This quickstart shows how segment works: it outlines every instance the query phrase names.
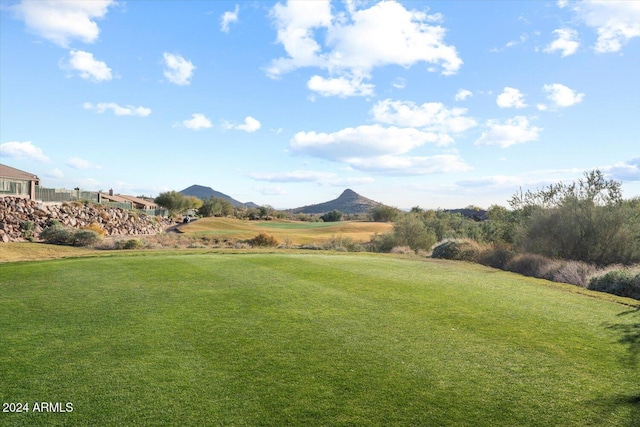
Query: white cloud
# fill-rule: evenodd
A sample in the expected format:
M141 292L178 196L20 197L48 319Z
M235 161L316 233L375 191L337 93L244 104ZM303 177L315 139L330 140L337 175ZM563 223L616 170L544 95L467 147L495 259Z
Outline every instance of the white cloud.
M164 70L164 76L171 82L178 85L189 85L193 72L196 67L189 61L179 55L164 52L163 55L165 66L168 68Z
M349 159L349 165L356 169L368 172L387 175L403 176L410 175L423 175L440 173L461 172L471 170L471 167L456 155L440 155L420 157L386 155L368 158L357 158Z
M248 115L245 119L243 124L237 125L227 122L223 122L223 128L230 130L230 129L241 130L250 133L254 132L261 128L261 123L256 119Z
M594 28L598 34L598 38L594 48L597 53L617 52L621 50L623 45L633 38L640 37L640 2L636 1L592 0L575 3L573 9L578 17L588 26Z
M91 103L85 102L82 107L88 110L93 110L100 114L104 113L108 110L112 110L116 116L136 116L145 117L151 115L151 108L141 107L127 106L123 107L115 103L99 103L95 105Z
M46 175L48 178L59 179L63 178L64 177L64 173L59 169L55 168L53 170L49 171Z
M378 102L373 106L371 111L375 120L381 123L390 124L405 127L415 127L434 132L438 132L444 134L440 143L445 145L454 141L446 134L451 133L461 133L477 125L476 120L466 116L467 109L461 108L456 108L448 109L441 103L434 102L417 105L410 101L394 101L388 99Z
M616 163L615 165L602 167L600 169L613 179L616 180L626 182L640 182L640 156L629 161Z
M277 3L271 11L277 28L277 39L283 46L288 56L274 59L266 72L272 79L302 67L316 67L327 70L330 75L325 81L334 80L334 84L342 81L370 79L372 68L393 64L408 67L420 62L439 65L444 75L456 73L462 64L455 48L444 43L445 29L439 25L431 25L443 18L439 15L429 15L424 12L406 9L403 5L393 0L382 1L366 9L357 9L358 2L347 2L347 12L332 15L330 1L290 1L285 5ZM342 90L336 92L340 96L349 96Z
M105 62L96 60L92 53L76 50L71 50L69 62L62 65L63 68L71 69L77 71L82 79L97 82L112 80L112 74L111 69L107 66Z
M527 118L523 116L517 116L513 118L505 120L502 124L499 120L488 120L486 124L488 130L482 133L481 137L475 142L475 145L493 145L505 148L515 144L528 142L537 140L540 132L542 129L530 124Z
M290 183L311 182L323 185L337 186L365 184L375 181L370 177L352 177L348 178L340 177L335 173L314 171L301 171L269 173L250 173L248 176L254 180L272 182Z
M293 171L291 172L265 173L250 173L248 176L253 179L261 181L276 182L314 182L326 180L336 177L336 174L328 172L306 171Z
M299 132L291 139L291 149L296 152L335 161L346 161L351 158L360 157L372 157L384 155L395 155L405 153L426 143L437 143L440 139L437 134L426 132L411 128L386 127L377 124L368 126L360 126L356 128L347 128L331 133Z
M404 78L398 77L392 82L392 86L397 89L404 89L406 86L406 81Z
M496 101L498 106L502 108L514 108L519 109L527 107L526 103L524 101L524 95L517 89L509 87L505 87L502 93L498 96Z
M90 169L94 168L97 169L101 169L101 167L97 165L94 165L90 162L84 159L76 157L72 157L68 159L67 160L66 164L70 167L74 168L75 169Z
M0 158L5 157L17 159L25 159L36 160L42 162L50 162L50 160L43 152L41 148L35 146L29 141L22 142L13 141L0 144Z
M373 90L375 86L372 84L363 83L361 78L354 78L348 79L344 77L326 79L315 74L307 83L307 87L311 90L318 93L323 96L337 96L341 97L358 96L368 96L373 95Z
M224 12L224 13L221 18L221 31L227 33L229 32L229 25L238 21L239 6L237 4L233 12L229 11Z
M287 194L286 190L285 190L278 186L259 186L261 187L256 187L256 190L260 192L262 195L273 196L285 195Z
M580 103L584 97L584 93L579 93L573 90L568 87L561 84L553 84L549 85L544 85L543 90L548 93L547 98L553 102L556 107L566 107L574 105Z
M462 101L474 95L473 94L470 90L463 89L459 89L454 98L456 102L457 101Z
M198 113L193 113L191 119L184 120L182 123L183 126L189 129L198 130L212 127L212 123L210 121L205 115Z
M68 47L71 40L79 40L85 43L92 43L98 38L100 30L95 20L105 16L110 6L117 4L114 0L70 1L47 1L43 0L37 1L23 1L12 8L18 17L23 20L30 31L43 37L62 47Z
M558 37L544 49L544 52L551 53L558 51L560 51L562 57L570 56L575 53L580 45L578 38L578 34L576 30L568 28L562 28L552 31Z
M540 111L544 111L548 110L548 106L544 104L539 103L538 105L537 103L537 109Z

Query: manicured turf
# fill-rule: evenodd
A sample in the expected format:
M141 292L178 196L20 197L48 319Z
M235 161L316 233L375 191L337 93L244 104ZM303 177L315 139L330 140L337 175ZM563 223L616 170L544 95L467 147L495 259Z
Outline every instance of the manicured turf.
M212 425L261 426L306 425L563 426L631 426L640 424L640 367L633 351L638 342L621 343L640 319L621 304L571 292L574 288L463 263L366 254L245 253L143 254L0 264L0 397L3 402L72 402L73 413L0 413L0 425Z
M324 223L320 222L282 221L283 220L263 221L240 220L233 218L203 218L179 228L182 232L190 234L215 237L241 239L249 239L263 232L274 236L281 242L289 241L293 244L306 244L313 243L320 244L327 241L336 236L347 237L359 242L367 242L376 233L383 233L392 231L393 225L389 223L346 221Z

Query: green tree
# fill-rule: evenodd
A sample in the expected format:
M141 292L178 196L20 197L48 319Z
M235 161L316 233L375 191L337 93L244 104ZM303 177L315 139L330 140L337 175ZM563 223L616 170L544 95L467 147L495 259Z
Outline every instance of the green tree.
M393 232L394 240L397 246L408 246L417 252L419 249L428 250L437 242L435 233L427 227L420 217L416 214L406 214L395 222Z
M637 238L637 224L633 217L633 209L629 203L625 204L621 194L621 183L613 180L606 180L603 173L598 170L584 173L584 178L570 184L557 183L535 192L527 191L514 195L510 201L511 206L523 215L517 244L524 250L549 256L582 261L602 265L619 262L626 263L640 261L636 254L640 251L640 242Z
M163 192L154 200L156 204L168 210L170 216L178 215L190 209L197 209L202 206L202 201L196 197L192 196L187 196L181 193L175 191Z
M219 217L233 215L234 211L233 205L227 200L220 198L211 197L211 198L204 200L202 206L198 210L199 214L205 217L210 217L214 216Z
M370 214L371 219L376 222L392 222L399 218L402 212L397 208L380 204L371 209Z
M343 214L343 213L338 210L334 210L331 211L326 213L320 217L324 222L337 222L342 220Z

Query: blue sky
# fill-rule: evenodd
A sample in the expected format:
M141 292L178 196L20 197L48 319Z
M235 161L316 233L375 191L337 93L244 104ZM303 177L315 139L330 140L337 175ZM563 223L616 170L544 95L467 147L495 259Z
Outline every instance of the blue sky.
M572 181L595 167L622 183L625 198L640 196L640 7L639 1L309 1L278 2L173 1L37 1L2 1L0 12L0 162L37 174L45 187L113 190L125 194L157 196L162 191L183 189L193 184L206 185L240 200L287 209L336 198L347 187L377 201L403 208L455 208L473 205L503 204L520 188L534 190L550 183Z

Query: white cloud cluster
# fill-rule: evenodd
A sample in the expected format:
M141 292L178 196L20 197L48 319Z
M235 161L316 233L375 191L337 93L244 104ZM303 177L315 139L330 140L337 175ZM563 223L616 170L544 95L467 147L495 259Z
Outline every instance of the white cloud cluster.
M542 129L532 125L526 117L522 116L518 116L501 122L498 120L488 120L485 125L487 129L475 143L475 145L482 145L497 146L505 148L515 144L528 142L537 140L540 132Z
M92 43L98 38L100 30L95 20L105 17L109 7L116 4L116 0L96 0L88 1L68 0L64 1L56 0L47 0L31 1L23 0L12 8L18 17L23 20L30 31L43 37L62 47L68 47L70 41L76 39L86 43Z
M472 96L473 96L473 94L470 90L464 89L459 89L454 98L456 102L457 101L462 101Z
M544 85L543 90L548 94L547 98L554 103L556 107L568 107L580 103L583 99L585 95L569 88L561 84L551 84L549 85Z
M229 32L229 25L238 21L239 7L240 6L236 5L234 11L225 11L221 18L221 31L227 33Z
M35 146L29 141L20 142L16 141L12 141L0 144L0 158L4 157L18 159L27 159L39 161L45 163L51 161L43 152L41 148Z
M113 113L117 116L136 116L145 117L151 115L151 108L141 107L127 106L123 107L115 103L102 103L94 104L87 102L83 103L83 108L95 111L100 114L104 113L108 110L112 110Z
M344 77L332 78L325 78L315 74L307 83L307 87L311 90L323 96L336 96L340 97L359 96L369 96L374 94L374 84L363 83L362 78L353 78L349 79Z
M178 85L189 85L193 72L196 67L189 61L179 55L164 52L163 56L165 65L167 67L164 72L164 76L171 82Z
M249 178L260 181L283 183L316 183L325 186L351 186L371 183L375 180L371 177L339 177L336 173L304 170L298 170L290 172L264 173L252 173L248 174Z
M66 164L70 167L76 169L90 169L94 168L97 169L101 169L101 167L97 165L94 165L90 162L84 159L76 157L70 157L72 158L68 158Z
M625 182L640 182L640 157L636 157L628 161L614 164L616 165L603 167L600 169L613 179Z
M561 28L553 31L553 34L558 37L544 49L544 52L551 53L558 51L560 51L562 57L570 56L575 53L580 45L578 38L578 34L576 30L568 28Z
M317 67L328 71L331 77L320 80L316 76L314 81L307 84L312 89L316 88L324 95L350 96L362 94L373 90L373 85L363 87L363 79L370 79L372 68L393 64L408 67L419 62L424 62L441 66L443 74L455 74L462 63L455 48L444 43L445 29L438 25L433 25L442 19L440 15L430 15L424 12L407 9L395 0L384 0L366 9L357 9L357 2L347 2L347 11L333 15L330 0L308 2L290 1L285 5L277 3L271 11L277 28L277 38L289 56L274 59L266 73L273 78L302 67ZM319 40L319 33L325 34L324 40Z
M573 9L577 16L581 20L588 26L595 29L598 35L597 41L594 50L599 53L617 52L621 50L623 45L633 38L640 37L640 2L636 1L622 0L590 0L573 3Z
M203 114L197 113L193 113L191 119L184 120L182 123L183 126L189 129L195 130L199 130L212 127L211 121Z
M420 128L427 131L438 133L439 138L438 142L444 146L453 142L450 133L461 133L477 125L476 119L466 116L467 109L461 108L456 108L448 109L441 103L436 102L426 103L419 105L409 101L394 101L390 99L377 102L371 110L374 118L377 122L405 127L413 127Z
M70 56L69 61L61 65L63 68L73 70L77 72L81 78L94 82L110 81L113 78L111 70L104 62L95 59L92 53L79 50L71 50L69 54Z
M496 101L498 106L501 108L514 108L519 109L527 107L527 105L524 101L524 95L517 89L509 87L505 87L502 93L498 96Z
M237 125L227 122L223 122L223 128L230 130L230 129L241 130L250 133L257 131L261 128L261 123L256 119L248 115L245 119L243 124Z

